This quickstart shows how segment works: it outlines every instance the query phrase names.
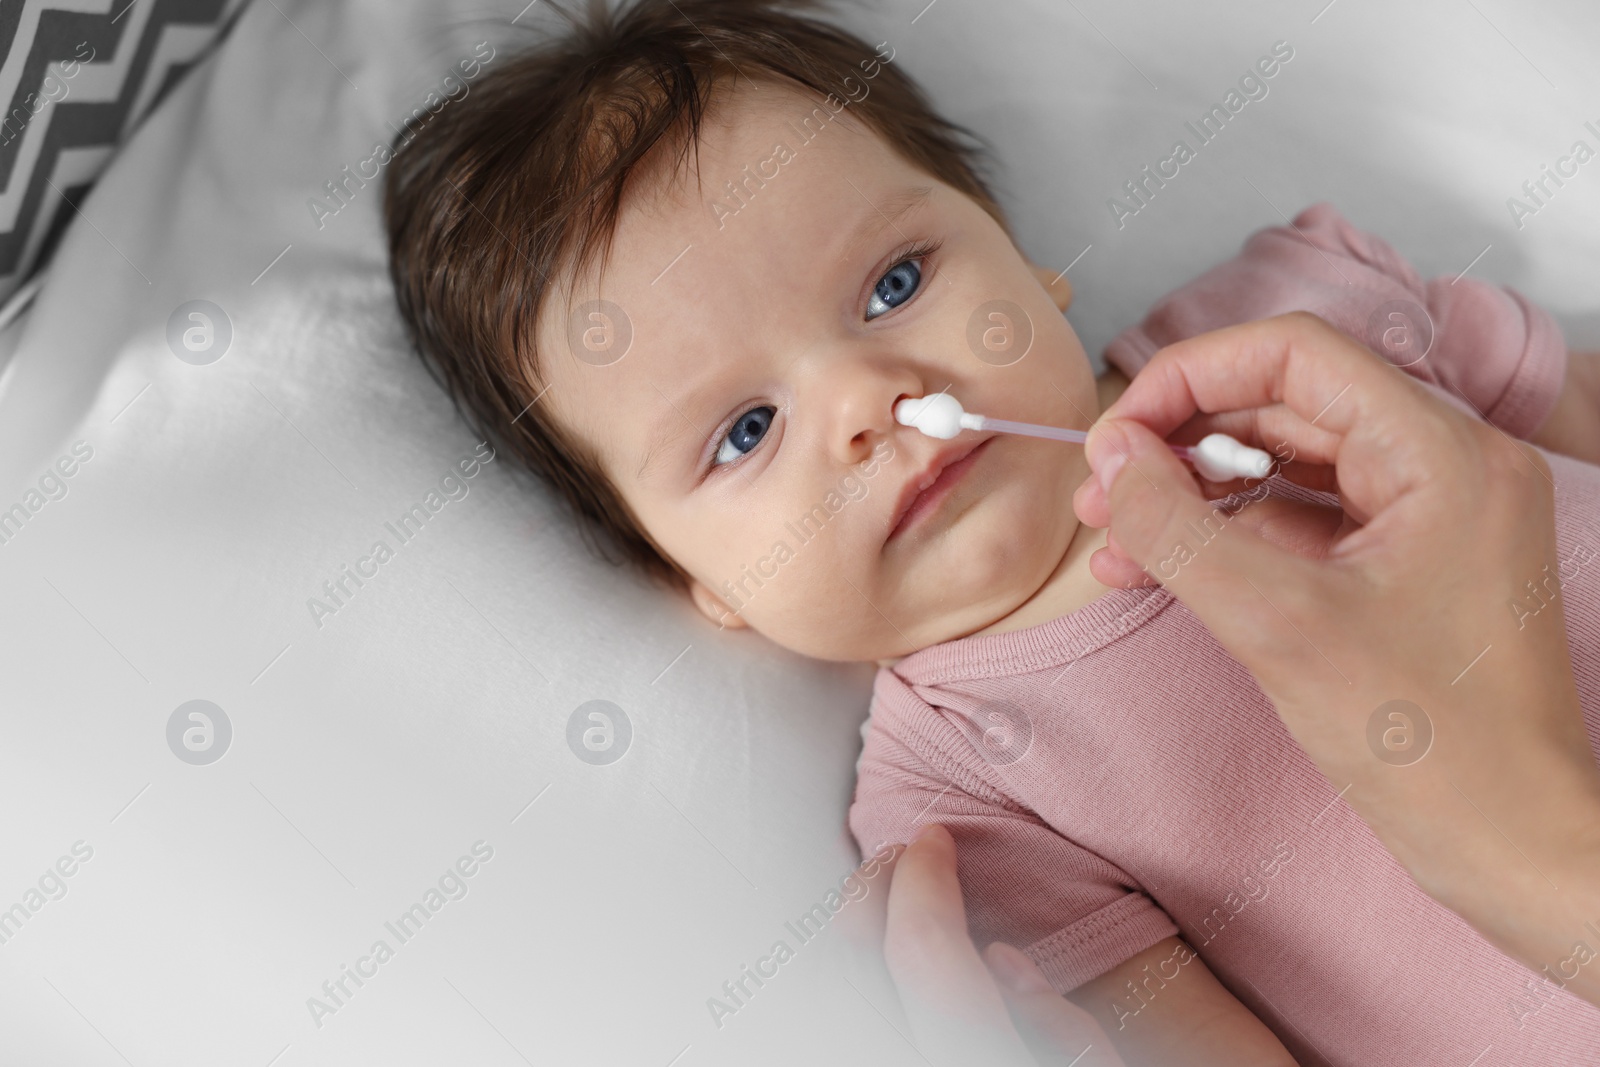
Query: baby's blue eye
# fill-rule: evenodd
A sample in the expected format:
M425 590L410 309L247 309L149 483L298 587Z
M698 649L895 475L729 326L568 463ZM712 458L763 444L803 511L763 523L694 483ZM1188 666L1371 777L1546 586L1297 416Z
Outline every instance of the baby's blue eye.
M921 279L921 269L917 260L906 260L893 267L880 279L869 298L867 319L873 319L909 300L916 291Z
M748 410L741 415L723 437L713 461L713 466L731 463L754 449L770 427L775 408L767 405Z

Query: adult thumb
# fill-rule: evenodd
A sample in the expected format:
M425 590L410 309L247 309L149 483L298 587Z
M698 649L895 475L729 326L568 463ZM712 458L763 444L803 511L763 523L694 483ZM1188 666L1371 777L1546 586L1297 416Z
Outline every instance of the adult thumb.
M1107 419L1096 425L1087 443L1089 460L1105 487L1111 529L1119 550L1179 597L1235 655L1248 660L1277 655L1283 642L1283 618L1263 590L1299 590L1294 602L1315 603L1318 583L1311 562L1274 543L1251 523L1236 522L1236 516L1206 500L1188 469L1164 441L1137 420Z

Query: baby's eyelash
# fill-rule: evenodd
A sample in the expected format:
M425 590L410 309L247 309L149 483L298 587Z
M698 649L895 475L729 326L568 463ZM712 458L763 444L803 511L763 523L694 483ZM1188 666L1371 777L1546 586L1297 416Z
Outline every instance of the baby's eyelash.
M913 243L908 247L899 250L873 278L869 279L866 294L870 294L884 274L905 262L930 258L942 248L942 239L926 238ZM741 418L756 404L741 409L722 424L708 441L708 448L700 463L700 481L704 480L714 474L723 466L732 467L744 459L721 465L714 463L718 449L723 438ZM932 276L932 272L925 272L916 294L920 296Z
M942 246L942 239L927 238L918 241L898 251L868 277L860 299L863 316L867 322L875 321L917 299L937 271L937 265L924 263L920 273L920 281L915 293L905 301L875 316L869 316L864 313L870 309L873 295L880 282L898 267L908 262L931 258Z
M879 273L878 278L872 279L871 285L875 286L884 273L907 261L930 258L942 247L942 239L927 238L919 241L908 248L896 254L888 263L884 271Z
M782 408L775 404L765 404L753 402L742 406L717 429L709 438L708 447L700 462L699 480L702 482L717 474L719 470L736 466L754 452L749 453L730 463L718 464L715 461L722 442L744 416L759 407L770 406L776 408L775 415L782 412Z
M920 241L904 251L896 255L890 264L890 268L908 260L924 258L928 257L939 250L942 245L942 239L929 238Z

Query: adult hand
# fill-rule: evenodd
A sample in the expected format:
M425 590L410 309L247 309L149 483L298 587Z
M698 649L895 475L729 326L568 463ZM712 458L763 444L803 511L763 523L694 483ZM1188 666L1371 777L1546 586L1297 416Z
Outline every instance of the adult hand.
M938 1067L970 1067L975 1064L1015 1067L1072 1063L1076 1067L1123 1067L1106 1034L1089 1014L1055 992L1037 966L1022 951L997 941L980 953L970 937L957 875L955 842L946 828L931 823L881 867L892 872L889 894L877 896L879 927L868 918L871 908L856 912L855 940L869 945L875 931L917 1049Z
M1161 350L1094 426L1086 448L1093 473L1074 497L1079 518L1114 535L1098 565L1124 569L1129 561L1158 576L1253 674L1294 736L1423 888L1533 970L1569 958L1587 920L1600 919L1600 776L1578 704L1562 610L1516 613L1527 583L1557 572L1552 479L1539 451L1464 415L1314 315L1299 312L1195 336ZM1189 523L1218 522L1190 473L1162 442L1223 424L1245 442L1294 458L1283 474L1313 488L1337 488L1349 521L1306 528L1298 548L1222 518L1222 533L1197 546ZM1381 757L1395 728L1432 733L1425 757L1403 766ZM1600 1004L1600 967L1590 967L1567 984L1568 990Z

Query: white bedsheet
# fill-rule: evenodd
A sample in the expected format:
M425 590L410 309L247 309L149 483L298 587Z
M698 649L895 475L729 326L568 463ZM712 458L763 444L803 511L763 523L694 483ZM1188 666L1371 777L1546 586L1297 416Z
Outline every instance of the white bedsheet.
M518 38L476 18L511 19L524 2L279 0L252 5L226 45L154 115L83 204L0 378L0 509L22 501L58 458L74 471L0 550L0 909L23 902L59 859L74 872L0 946L0 1062L92 1064L562 1063L923 1063L864 994L841 981L847 961L831 928L719 1028L706 1004L832 888L857 860L843 823L872 671L809 663L745 634L717 634L693 612L592 561L540 491L497 461L477 471L407 544L385 530L474 452L475 441L402 341L384 267L375 181L320 227L306 202L377 143L483 39L505 56ZM1550 307L1576 344L1600 345L1600 161L1586 166L1517 229L1505 201L1600 123L1592 56L1600 15L1572 2L1143 4L897 0L847 14L868 41L886 40L947 112L999 148L1000 191L1031 256L1071 271L1079 298L1069 317L1093 353L1164 292L1236 249L1248 233L1326 198L1432 273L1461 272L1510 283ZM1280 39L1296 56L1151 202L1119 228L1106 203ZM618 704L632 721L632 749L612 766L585 764L567 744L569 716L593 699ZM222 307L233 330L227 355L203 367L176 359L166 336L173 310L196 299ZM225 756L206 766L184 763L168 745L168 719L193 699L222 707L233 731ZM320 621L306 604L382 538L394 555ZM464 856L462 887L405 943L386 928ZM382 938L395 950L331 1015L307 1005Z

